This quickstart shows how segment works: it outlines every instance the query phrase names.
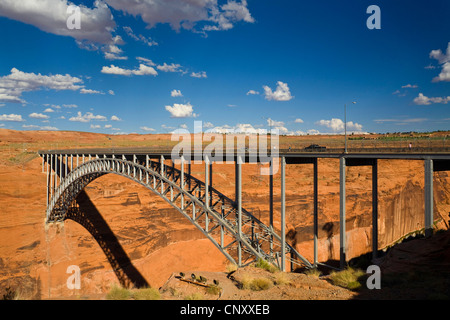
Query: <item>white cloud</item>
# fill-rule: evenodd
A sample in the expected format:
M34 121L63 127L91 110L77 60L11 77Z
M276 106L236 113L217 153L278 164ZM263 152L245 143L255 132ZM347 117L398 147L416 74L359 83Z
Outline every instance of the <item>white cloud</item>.
M54 110L50 108L46 108L43 112L45 113L49 113L56 112Z
M35 26L43 31L58 35L69 36L81 42L86 41L94 43L108 44L113 41L111 32L116 27L111 12L106 4L102 1L94 1L94 6L92 9L83 5L77 6L80 10L80 15L81 29L69 29L67 26L67 20L74 12L68 10L71 3L66 0L41 0L37 2L34 0L2 0L0 3L0 15L18 21Z
M23 118L22 120L22 116L17 114L2 114L4 115L0 115L0 121L5 121L18 122L25 121Z
M80 93L85 94L104 94L103 92L95 90L82 88L80 91Z
M13 67L10 74L2 77L0 77L0 102L7 102L26 103L21 97L22 93L32 91L36 91L42 88L46 88L59 91L60 90L77 90L85 87L82 85L83 81L79 78L70 76L69 74L63 75L59 74L48 76L32 73L23 72Z
M344 132L345 126L344 122L340 119L333 118L330 120L321 120L316 123L331 129L334 132ZM362 130L362 125L350 121L348 122L347 123L347 131L351 131L350 132L354 131L358 132Z
M263 86L264 90L265 97L267 100L284 101L288 101L292 99L293 98L290 92L289 88L287 84L280 81L278 81L276 90L273 92L271 88L267 86Z
M104 128L108 129L113 127L111 126L113 125L108 124L105 124Z
M295 118L295 123L304 123L304 121L302 119L298 118L296 120Z
M115 115L111 116L111 119L109 120L114 121L121 121L121 119Z
M26 124L22 125L22 128L27 129L34 129L41 130L52 131L59 130L58 128L50 126L46 126L30 125L24 125Z
M111 95L115 95L115 92L112 90L108 90L108 93Z
M144 126L140 127L141 130L149 132L153 132L157 130L154 129L146 126Z
M233 0L229 0L223 5L219 6L216 0L178 0L164 1L144 0L140 1L118 0L107 0L108 5L117 10L120 10L134 16L140 16L145 23L151 28L160 23L168 23L173 29L178 30L182 28L198 32L214 30L227 30L233 27L234 23L242 21L253 24L254 20L247 7L247 1L243 0L239 2ZM200 31L196 30L195 26L200 23Z
M90 127L92 129L100 129L101 127L102 126L98 125L91 124Z
M419 86L415 85L408 84L401 87L402 88L419 88L417 87Z
M142 57L136 57L136 59L146 64L147 65L152 66L156 66L156 65L152 60Z
M259 92L258 92L254 90L249 90L246 95L259 95Z
M445 55L440 49L436 50L432 50L430 53L430 58L437 59L438 63L442 65L442 69L439 75L432 79L433 82L450 81L450 43L449 41L447 49Z
M35 119L48 119L51 118L47 115L46 115L39 113L32 113L28 115L30 116L28 117Z
M75 104L63 104L63 107L68 108L76 108L79 107Z
M450 62L445 62L442 67L442 71L440 73L437 77L433 78L433 82L450 81Z
M148 38L142 35L143 34L136 35L131 28L132 27L124 26L123 28L127 34L128 36L137 41L143 42L149 46L157 46L158 44L158 43L154 41L149 37Z
M203 71L196 73L197 72L192 72L190 76L196 78L207 78L207 75L205 71Z
M69 121L82 122L89 122L92 120L96 120L103 121L107 120L105 116L99 115L94 115L93 113L89 112L83 115L81 114L83 113L79 112L78 111L77 116L69 118Z
M128 76L132 74L132 70L125 69L118 67L114 65L109 66L111 67L103 66L101 73L109 74L124 75Z
M193 109L192 104L188 103L186 104L175 104L172 106L166 106L165 109L170 112L172 118L177 118L194 117L198 116L194 113L193 114Z
M173 63L169 65L165 63L163 65L159 65L158 64L157 69L164 72L180 72L183 70L180 70L181 65L179 64L175 64Z
M429 98L429 97L423 95L423 93L419 93L418 97L417 97L412 101L417 105L429 105L433 103L438 103L447 104L449 101L450 103L450 96L444 97L433 97Z
M155 76L158 74L156 70L152 67L144 64L140 64L139 69L132 70L126 69L121 68L114 65L109 66L111 67L103 66L101 73L108 74L123 75L127 76L134 75L151 75Z
M175 89L171 91L171 96L174 97L181 97L183 96L180 90L175 90Z
M205 122L204 124L203 122L203 127L206 128L212 128L215 126L210 122Z

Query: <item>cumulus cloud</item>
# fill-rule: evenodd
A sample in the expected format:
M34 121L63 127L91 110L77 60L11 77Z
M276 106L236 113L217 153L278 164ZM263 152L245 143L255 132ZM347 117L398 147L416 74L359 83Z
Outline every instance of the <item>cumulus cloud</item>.
M85 94L104 94L103 92L95 90L82 88L80 91L80 93Z
M165 1L143 0L107 0L108 5L117 10L120 10L134 16L140 16L145 23L151 28L158 24L168 24L175 30L185 29L197 32L202 32L214 30L227 30L232 28L234 24L241 21L253 24L254 20L247 7L247 0L240 1L228 0L224 5L219 5L216 0L175 0Z
M25 121L26 120L22 119L22 116L17 114L2 114L4 115L0 115L0 121L4 121L19 122Z
M207 78L207 75L205 71L200 71L202 72L192 72L190 76L196 78Z
M284 101L288 101L292 99L293 98L290 92L290 90L287 84L280 81L279 82L278 80L276 89L274 92L270 87L266 86L263 86L264 90L265 97L267 100Z
M136 57L136 59L146 64L147 65L152 66L156 66L156 64L151 60L147 58L141 57Z
M169 65L165 63L163 65L159 65L158 64L157 69L164 72L180 72L183 70L180 70L181 66L180 64L175 64L173 63Z
M432 58L438 61L438 63L442 65L442 69L439 75L432 79L433 82L450 81L450 41L447 48L446 53L442 53L441 49L436 50L432 50L430 53L430 58Z
M180 90L175 90L175 89L171 91L171 96L174 97L181 97L183 96Z
M112 116L111 116L110 120L113 121L121 121L121 119L115 115L114 115Z
M32 113L28 115L30 116L28 117L35 119L48 119L51 118L47 115L45 115L41 113Z
M105 116L99 115L94 115L93 113L89 112L83 115L81 114L83 113L79 112L78 111L77 116L69 118L69 121L82 122L87 123L85 122L89 122L92 120L96 120L103 121L107 120Z
M259 92L258 92L254 90L249 90L246 95L259 95Z
M345 126L344 122L340 119L333 118L330 120L321 120L316 123L323 126L324 126L330 129L334 132L338 133L339 132L344 132ZM362 125L350 121L348 122L347 123L347 131L353 131L360 132L362 129Z
M296 120L295 118L295 123L303 123L304 121L302 119L298 118Z
M165 108L171 115L171 117L176 118L195 117L197 116L194 112L193 114L193 109L192 104L188 103L186 104L175 104L172 106L166 106Z
M13 0L2 0L0 3L0 15L18 21L35 26L41 30L53 34L65 36L69 36L79 41L89 41L95 43L107 44L113 42L111 32L116 27L110 10L104 1L95 0L93 8L89 8L84 5L79 5L81 29L69 29L67 26L67 20L74 12L68 8L73 4L65 0L40 0L37 4L35 0L23 0L19 1Z
M133 75L151 75L155 76L158 74L156 70L152 67L144 64L140 64L138 69L133 70L121 68L114 65L109 66L111 67L103 66L101 72L105 74L111 74L128 76Z
M155 129L145 126L143 126L139 128L143 131L149 132L153 132L156 131Z
M34 129L41 130L52 131L59 130L58 128L50 126L46 126L30 125L24 125L26 124L22 125L22 128L27 129Z
M450 96L444 97L428 97L424 95L422 94L424 93L419 93L418 97L417 97L412 101L417 105L429 105L433 103L438 103L447 104L449 101L450 103Z
M72 91L84 88L83 81L79 78L68 75L69 74L63 75L59 74L47 76L39 74L23 72L13 67L10 74L2 77L0 77L0 102L4 102L25 103L26 101L21 98L23 92L36 91L42 88L57 90L72 90Z

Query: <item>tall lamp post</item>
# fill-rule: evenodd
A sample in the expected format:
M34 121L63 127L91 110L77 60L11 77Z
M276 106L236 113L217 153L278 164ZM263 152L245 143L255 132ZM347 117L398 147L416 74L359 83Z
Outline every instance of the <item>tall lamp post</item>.
M347 153L347 129L346 112L346 104L344 104L344 122L345 138L345 153ZM356 104L356 101L353 101L352 104Z

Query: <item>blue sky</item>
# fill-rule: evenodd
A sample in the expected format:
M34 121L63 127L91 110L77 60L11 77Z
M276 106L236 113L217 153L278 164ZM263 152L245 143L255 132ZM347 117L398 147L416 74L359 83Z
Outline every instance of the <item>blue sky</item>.
M416 1L353 0L343 1L190 0L126 0L82 1L52 0L1 0L0 9L0 128L23 130L70 130L108 133L167 133L181 127L193 131L195 121L202 121L204 128L220 132L228 130L243 131L276 128L283 134L343 133L344 104L347 104L348 131L366 132L450 130L450 2L446 0ZM373 12L366 12L370 4L380 7L380 29L368 29L366 22ZM71 4L79 7L80 19L76 20L76 11L66 11ZM80 23L80 29L68 29L67 20Z

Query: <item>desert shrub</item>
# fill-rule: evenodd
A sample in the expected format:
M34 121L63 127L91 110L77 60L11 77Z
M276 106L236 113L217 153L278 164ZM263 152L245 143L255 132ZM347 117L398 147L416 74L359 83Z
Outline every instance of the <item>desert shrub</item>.
M310 268L312 269L308 269L305 273L306 275L315 277L319 278L321 274L322 274L320 270L316 268Z
M219 295L221 291L221 288L219 286L215 285L210 285L206 290L207 293L213 295Z
M279 269L265 260L260 258L255 264L255 267L263 269L272 273L279 271Z
M226 269L227 273L230 273L235 271L239 268L238 267L236 264L230 263L228 265L227 263Z
M356 269L349 267L341 271L333 271L330 275L330 279L333 284L342 287L352 290L360 289L361 285L362 284L358 281L361 277L365 276L365 272L359 269Z
M113 284L106 296L106 299L111 300L127 300L131 298L131 293L128 289L124 288L121 287L115 284Z
M286 285L290 284L290 281L288 275L284 272L280 272L276 274L275 279L275 284L278 285Z
M144 288L142 289L138 289L133 291L132 295L133 299L138 300L159 300L160 298L160 294L158 290L154 288Z
M203 300L204 298L204 296L200 293L193 293L193 294L186 296L185 296L184 300Z
M242 279L242 288L244 289L248 289L253 291L257 291L266 290L272 287L273 283L270 279L262 277L258 278L252 278L247 276Z

